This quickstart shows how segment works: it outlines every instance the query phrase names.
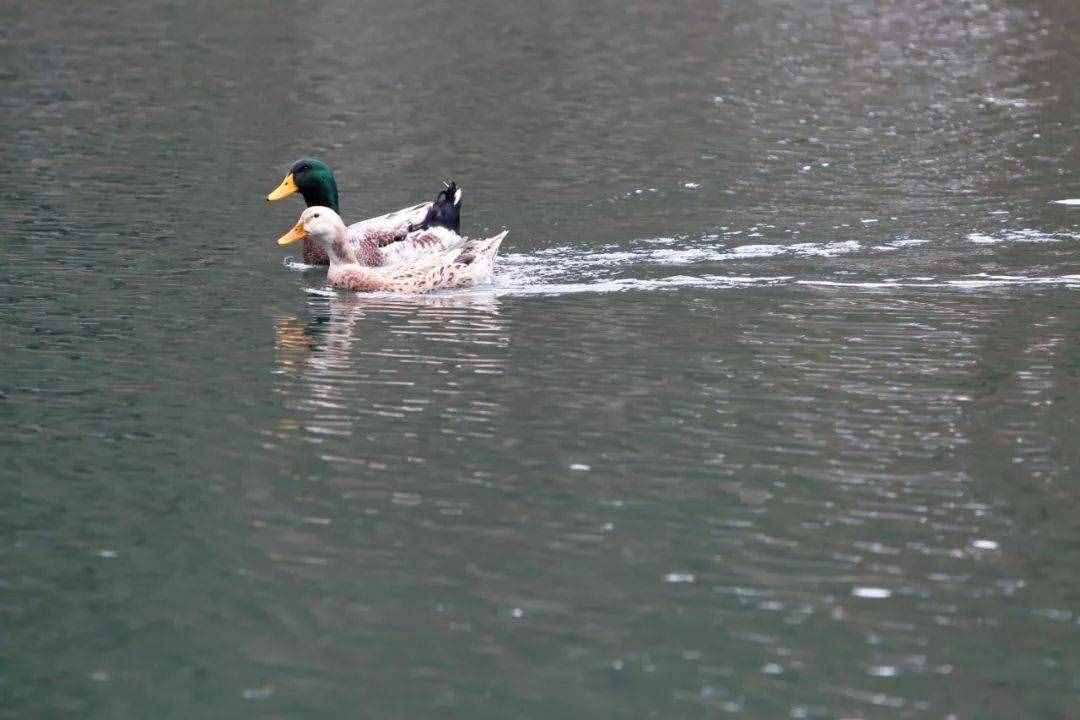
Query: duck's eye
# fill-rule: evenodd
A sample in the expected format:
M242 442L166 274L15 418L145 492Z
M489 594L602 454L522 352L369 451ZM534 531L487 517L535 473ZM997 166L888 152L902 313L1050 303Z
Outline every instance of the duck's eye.
M315 218L319 218L320 216L320 214L318 213L316 213L312 216Z

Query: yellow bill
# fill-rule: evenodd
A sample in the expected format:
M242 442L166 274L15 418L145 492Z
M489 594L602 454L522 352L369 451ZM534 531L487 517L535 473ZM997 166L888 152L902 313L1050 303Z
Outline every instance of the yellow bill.
M267 201L271 202L279 200L298 192L298 188L296 184L292 173L288 173L276 189L271 192L267 197Z
M308 237L308 233L306 229L305 230L299 222L288 232L279 238L277 242L279 246L283 247L291 245Z

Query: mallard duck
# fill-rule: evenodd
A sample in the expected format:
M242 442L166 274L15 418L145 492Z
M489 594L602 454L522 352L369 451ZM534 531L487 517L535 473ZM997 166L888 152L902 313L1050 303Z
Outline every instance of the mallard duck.
M279 246L288 246L300 241L311 241L325 251L330 261L328 280L334 287L362 292L420 293L438 289L466 287L484 282L490 278L498 248L508 231L486 239L476 240L464 238L448 228L437 226L411 231L402 239L389 245L381 244L383 233L379 228L356 229L361 223L347 228L337 213L328 207L312 206L304 210L295 226L278 240Z
M425 202L390 213L358 222L348 227L349 236L378 231L380 244L388 244L402 239L412 230L444 227L458 234L460 227L460 215L462 192L453 181L447 181L444 188L432 202ZM317 206L328 207L340 213L337 185L333 173L325 163L312 158L303 158L294 163L280 185L266 197L268 202L274 202L300 192L308 207ZM303 248L304 263L324 265L331 263L327 254L315 241L305 240Z

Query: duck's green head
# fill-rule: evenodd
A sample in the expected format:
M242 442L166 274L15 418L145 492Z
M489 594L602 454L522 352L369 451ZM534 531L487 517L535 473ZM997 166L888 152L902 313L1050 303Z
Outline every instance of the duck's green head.
M267 196L268 202L278 201L299 191L304 198L307 206L323 206L338 211L338 191L335 179L329 167L321 161L310 158L304 158L295 162L279 186Z

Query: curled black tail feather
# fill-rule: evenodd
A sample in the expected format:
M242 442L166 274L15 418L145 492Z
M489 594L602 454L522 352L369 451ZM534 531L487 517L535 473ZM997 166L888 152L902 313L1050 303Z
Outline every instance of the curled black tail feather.
M461 191L453 180L444 181L445 188L437 194L423 221L418 224L410 225L409 230L427 229L434 226L446 227L456 233L460 233L460 212L462 200Z

